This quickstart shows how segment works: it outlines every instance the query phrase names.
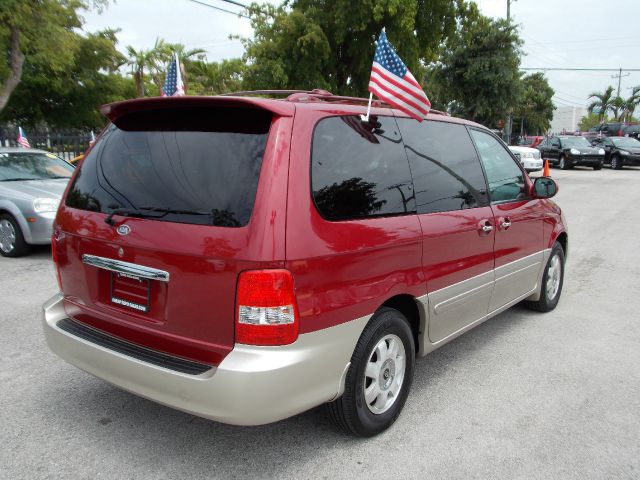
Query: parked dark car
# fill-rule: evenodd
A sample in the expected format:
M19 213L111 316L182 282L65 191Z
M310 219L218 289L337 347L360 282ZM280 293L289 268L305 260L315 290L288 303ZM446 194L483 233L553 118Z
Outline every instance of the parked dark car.
M639 139L640 133L640 124L631 124L633 125L628 125L623 128L622 133L624 136Z
M624 136L624 129L630 126L636 125L636 123L622 122L611 122L609 123L605 123L591 128L588 132L594 132L602 134L600 135L613 136Z
M593 146L605 149L605 164L610 164L612 169L620 169L624 166L640 166L640 141L634 138L628 137L601 137L603 138L593 140Z
M542 159L548 159L550 165L557 166L563 169L567 169L577 166L590 166L595 170L599 170L603 167L605 153L604 149L592 146L587 139L581 136L556 136L545 138L537 147L541 152Z

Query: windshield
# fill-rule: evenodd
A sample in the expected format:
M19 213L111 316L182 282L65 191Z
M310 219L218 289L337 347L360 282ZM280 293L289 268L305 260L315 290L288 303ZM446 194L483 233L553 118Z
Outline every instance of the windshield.
M563 147L570 148L588 148L592 146L585 137L572 137L562 138L561 140Z
M66 206L109 214L118 211L123 215L136 216L162 221L231 227L245 226L250 219L272 117L270 113L254 109L217 107L213 108L185 108L132 113L118 120L118 125L112 125L84 161L66 199Z
M42 180L61 178L69 178L73 173L74 167L52 154L37 152L0 152L0 181Z
M640 142L637 140L633 138L627 137L623 137L625 138L620 138L612 139L612 141L616 147L620 147L639 148L640 146Z

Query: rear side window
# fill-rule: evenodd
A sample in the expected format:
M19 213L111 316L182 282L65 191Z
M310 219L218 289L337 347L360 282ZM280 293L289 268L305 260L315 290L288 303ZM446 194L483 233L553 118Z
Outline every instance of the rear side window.
M525 187L524 175L521 170L502 143L491 135L482 131L470 129L470 132L484 166L489 186L491 202L498 203L519 200L527 197L524 193Z
M246 226L251 216L264 152L271 122L271 114L263 111L243 108L185 108L168 110L137 112L118 120L118 126L112 125L84 162L65 202L70 207L107 213L119 208L141 209L150 218L164 221L234 227Z
M323 118L316 126L313 137L311 174L313 197L320 214L325 218L331 220L352 219L385 215L397 215L415 212L415 201L409 167L395 119L391 117L372 117L369 123L365 124L356 116Z
M478 157L466 128L462 125L443 122L429 121L418 122L402 118L398 120L409 160L415 188L417 211L422 214L474 208L488 205L488 199L485 180Z

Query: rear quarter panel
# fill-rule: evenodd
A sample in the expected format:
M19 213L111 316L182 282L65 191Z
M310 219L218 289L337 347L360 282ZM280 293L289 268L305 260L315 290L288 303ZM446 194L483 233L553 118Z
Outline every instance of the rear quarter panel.
M420 224L416 215L411 215L333 222L323 219L314 205L311 192L310 161L313 129L319 119L333 115L361 113L353 107L328 106L325 111L307 107L303 104L298 107L293 128L290 164L286 243L286 266L293 272L300 316L300 333L306 333L326 328L371 314L390 297L399 294L407 294L418 297L427 293L422 269L422 245ZM390 110L373 108L372 114L392 116Z

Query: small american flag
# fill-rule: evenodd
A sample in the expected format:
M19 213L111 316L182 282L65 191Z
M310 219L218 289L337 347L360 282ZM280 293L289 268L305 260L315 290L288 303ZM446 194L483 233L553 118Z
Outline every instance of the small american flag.
M30 145L21 127L18 127L18 131L17 142L20 147L25 148L30 148Z
M181 96L185 94L184 89L179 62L177 54L174 53L173 61L169 65L164 85L162 91L162 96Z
M421 87L390 44L383 28L378 40L372 68L368 90L383 100L421 122L424 119L431 108L431 104Z

